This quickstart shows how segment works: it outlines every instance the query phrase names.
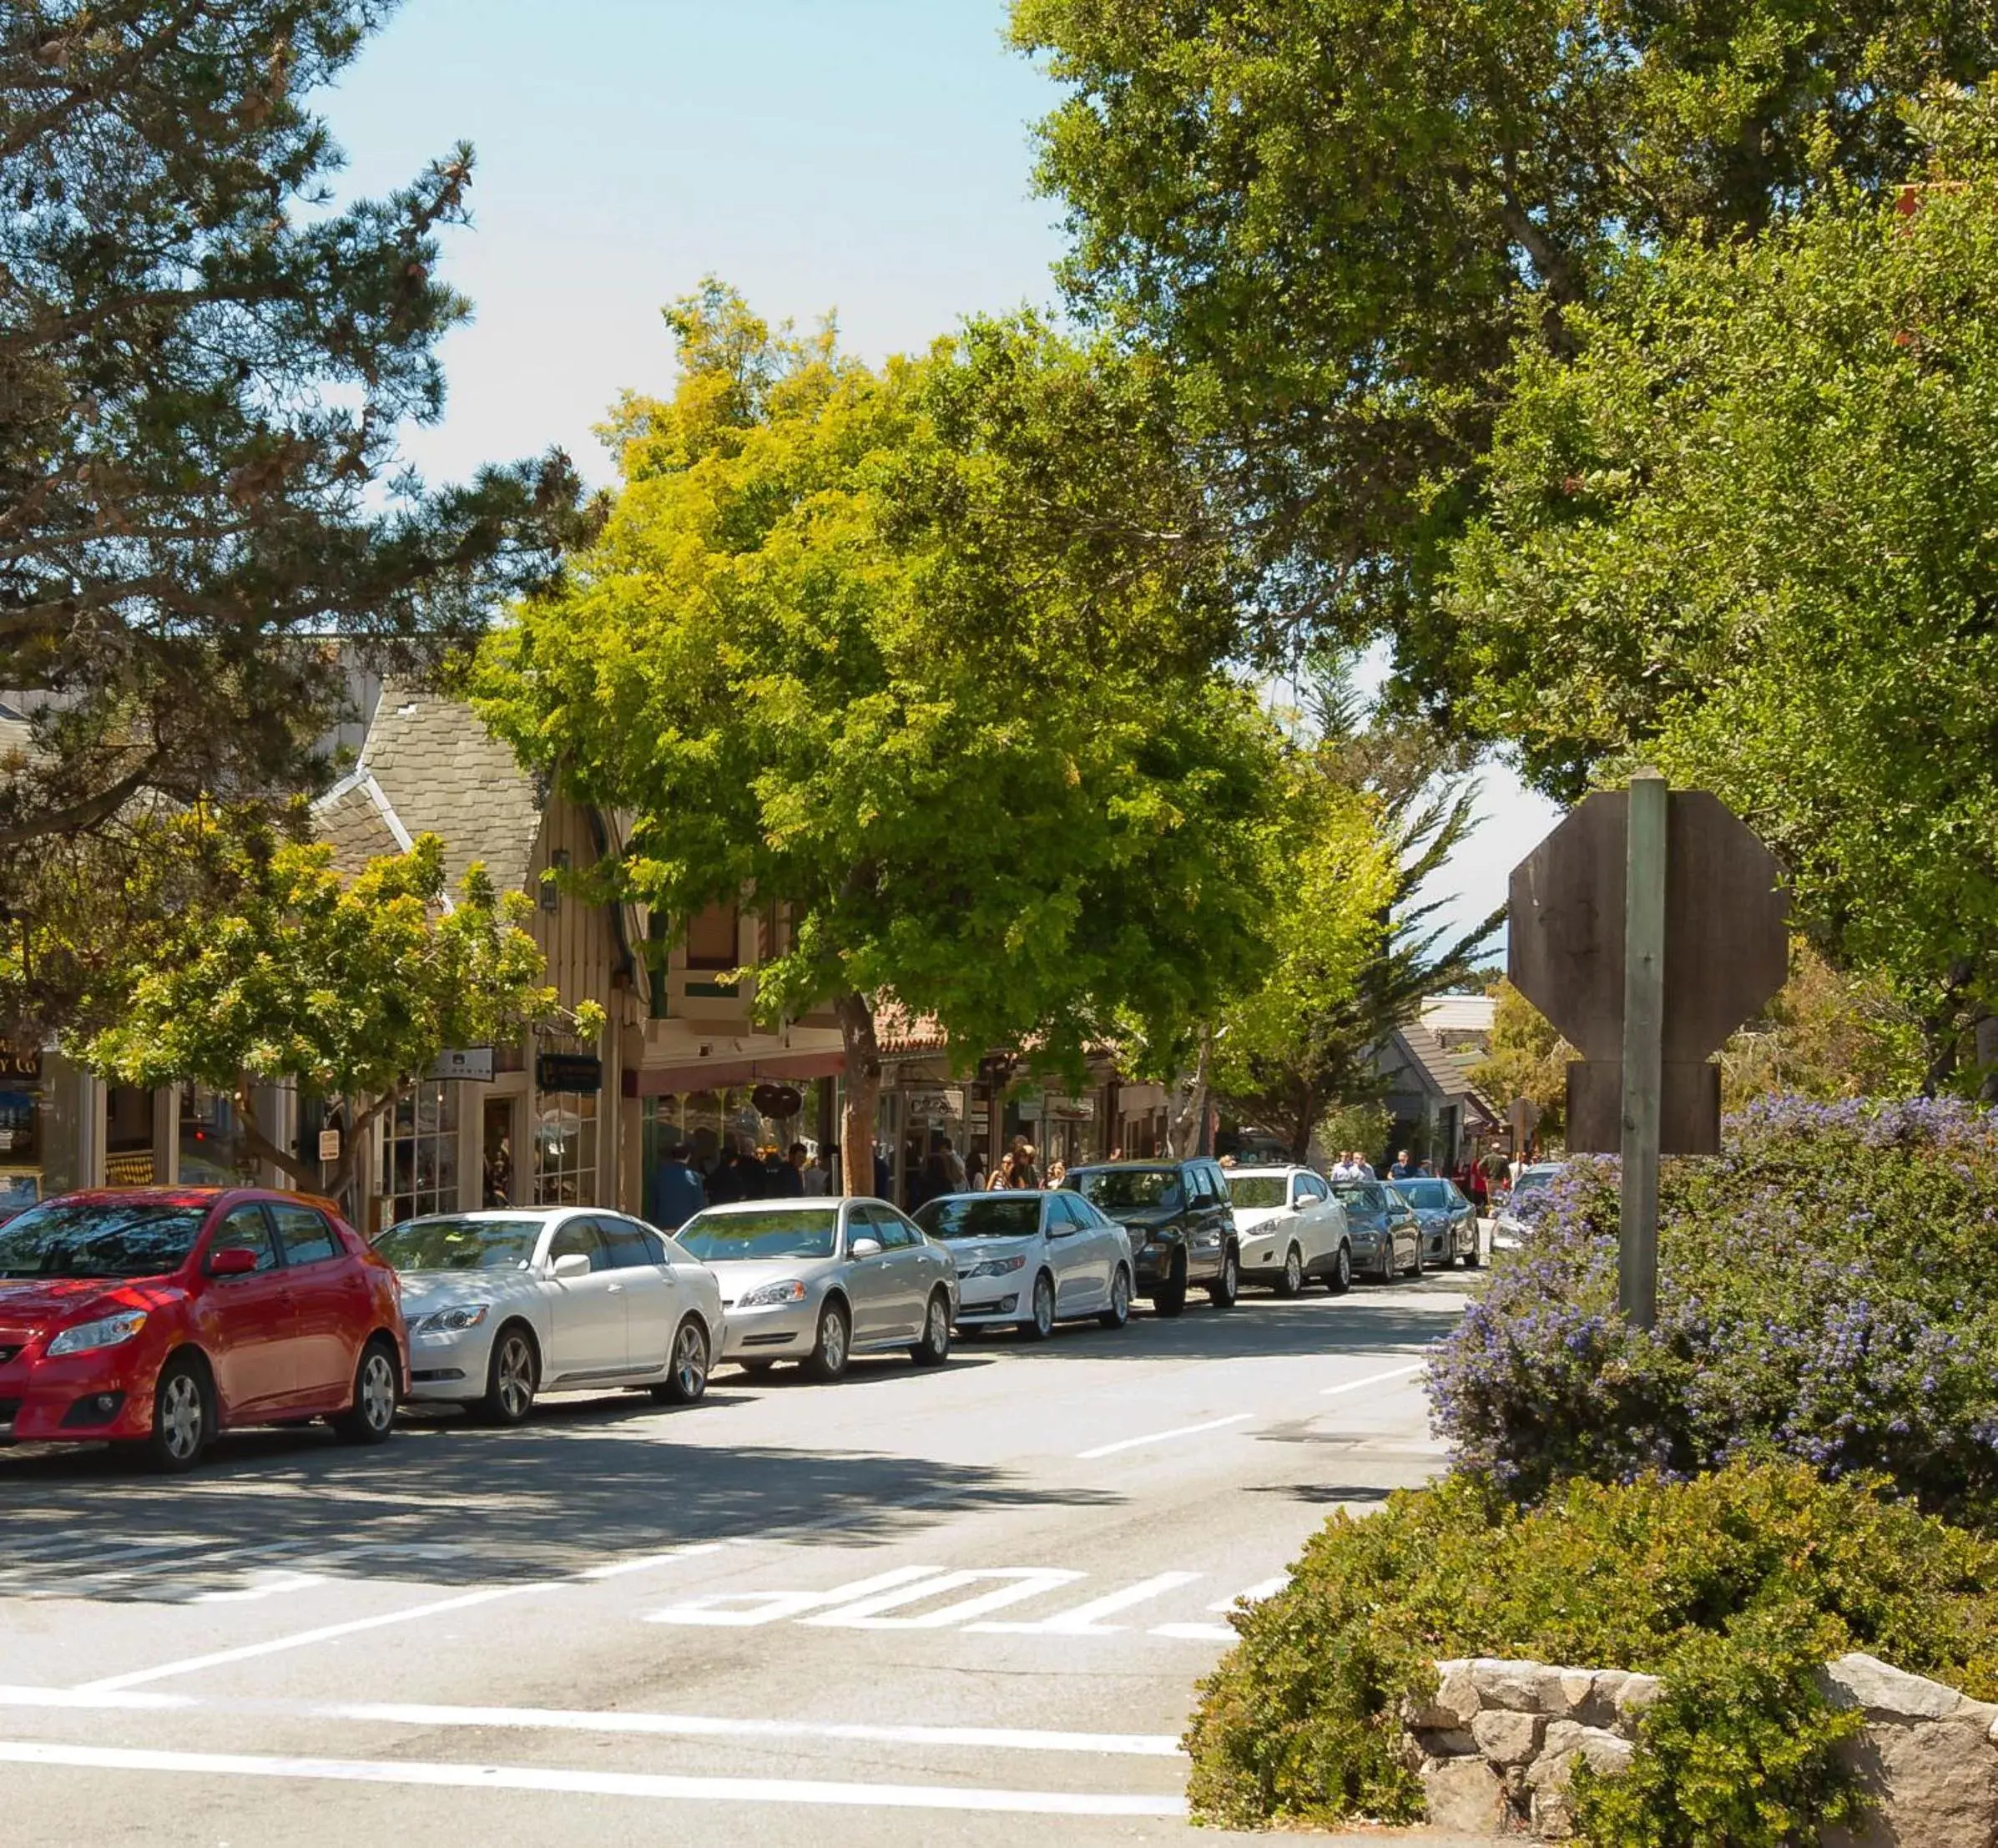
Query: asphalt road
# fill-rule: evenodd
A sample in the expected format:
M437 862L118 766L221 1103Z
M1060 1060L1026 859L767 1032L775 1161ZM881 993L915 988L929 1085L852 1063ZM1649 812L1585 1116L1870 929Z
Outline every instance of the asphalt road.
M667 1411L636 1396L551 1400L524 1429L495 1432L444 1416L413 1421L382 1450L349 1451L316 1428L229 1438L192 1479L150 1480L105 1452L0 1450L0 1838L11 1844L290 1844L341 1840L553 1845L644 1840L803 1845L1224 1840L1184 1823L1179 1738L1198 1680L1226 1649L1233 1601L1267 1593L1330 1507L1362 1508L1440 1466L1419 1385L1422 1352L1461 1311L1460 1278L1282 1301L1251 1293L1228 1314L1199 1303L1175 1323L1141 1315L1118 1335L1084 1324L1040 1346L1004 1337L961 1343L942 1372L865 1360L835 1388L723 1370L702 1406Z

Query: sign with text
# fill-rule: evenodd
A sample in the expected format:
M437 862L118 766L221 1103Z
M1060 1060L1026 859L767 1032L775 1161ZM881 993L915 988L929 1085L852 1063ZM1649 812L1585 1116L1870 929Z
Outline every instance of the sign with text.
M336 1162L340 1159L341 1150L341 1133L337 1128L320 1130L318 1139L318 1158L321 1163Z
M601 1090L603 1083L603 1062L597 1055L546 1053L537 1055L536 1064L536 1088L543 1092L594 1093Z
M488 1047L447 1049L439 1055L426 1074L432 1081L461 1081L491 1083L494 1077L494 1048Z

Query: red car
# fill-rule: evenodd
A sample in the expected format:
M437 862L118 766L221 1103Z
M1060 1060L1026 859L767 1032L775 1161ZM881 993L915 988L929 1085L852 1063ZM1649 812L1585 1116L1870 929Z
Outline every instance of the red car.
M326 1416L341 1436L366 1443L386 1439L407 1381L406 1334L395 1274L334 1211L300 1196L261 1189L169 1188L74 1193L49 1199L0 1225L0 1439L135 1442L164 1470L190 1468L220 1429Z

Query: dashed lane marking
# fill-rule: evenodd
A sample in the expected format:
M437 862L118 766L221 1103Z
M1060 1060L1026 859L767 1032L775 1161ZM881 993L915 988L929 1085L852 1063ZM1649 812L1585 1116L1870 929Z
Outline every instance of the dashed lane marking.
M1338 1396L1358 1391L1366 1387L1386 1383L1425 1370L1428 1362L1417 1362L1321 1389L1321 1396Z
M1217 1430L1249 1420L1257 1415L1252 1411L1244 1411L1208 1421L1143 1435L1102 1445L1077 1454L1077 1460L1094 1461L1131 1449L1155 1445L1173 1439Z

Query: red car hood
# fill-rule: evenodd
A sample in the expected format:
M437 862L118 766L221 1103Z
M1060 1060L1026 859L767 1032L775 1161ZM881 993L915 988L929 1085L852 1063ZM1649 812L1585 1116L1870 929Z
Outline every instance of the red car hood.
M67 1322L101 1301L107 1314L122 1307L151 1307L176 1291L160 1280L78 1279L73 1280L43 1279L15 1280L0 1278L0 1333L22 1339L59 1320Z

